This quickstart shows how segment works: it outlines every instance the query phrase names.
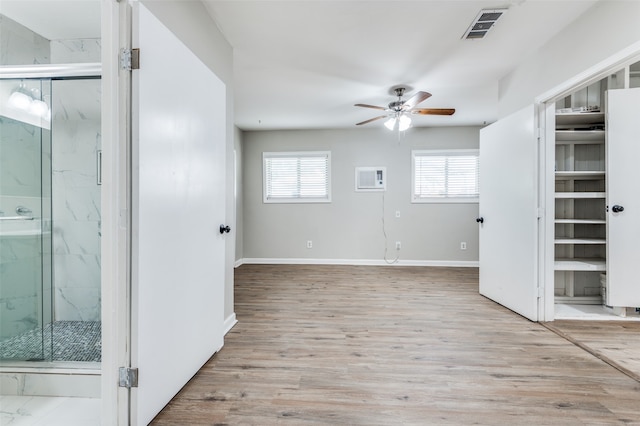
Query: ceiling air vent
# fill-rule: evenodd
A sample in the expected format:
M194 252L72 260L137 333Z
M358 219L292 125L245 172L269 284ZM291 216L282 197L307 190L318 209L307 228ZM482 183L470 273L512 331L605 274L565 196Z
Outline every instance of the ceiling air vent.
M479 39L484 38L489 31L500 17L507 11L507 7L500 9L485 9L481 10L464 34L462 38L465 39Z

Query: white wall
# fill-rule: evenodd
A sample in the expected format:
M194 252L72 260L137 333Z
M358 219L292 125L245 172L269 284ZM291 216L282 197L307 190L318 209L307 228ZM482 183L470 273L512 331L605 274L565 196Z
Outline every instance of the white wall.
M640 40L640 1L628 1L611 0L599 2L559 33L540 49L529 56L520 66L499 81L499 116L503 117L533 102L535 98Z
M233 109L233 53L232 48L221 33L203 5L198 1L181 1L143 0L142 3L176 35L201 61L207 65L226 86L227 94L227 123L226 134L227 145L226 160L227 168L226 172L227 200L226 224L235 229L235 216L233 170L234 123ZM233 267L235 256L235 236L232 232L227 240L225 270L225 318L229 318L234 313L233 302Z
M382 225L384 196L384 215L387 236L388 260L396 257L395 242L401 241L400 261L405 263L474 264L478 259L478 229L475 219L478 213L478 204L412 204L410 199L411 187L411 149L479 148L479 127L449 128L412 128L399 140L397 135L381 127L368 129L243 132L244 230L244 257L246 261L344 262L384 264L385 242ZM295 151L299 150L331 150L332 202L323 204L264 204L262 196L262 151ZM386 166L388 176L387 191L371 193L354 192L355 166ZM467 251L459 250L462 241L467 242ZM306 249L307 240L313 240L313 249ZM395 218L395 211L400 211L401 217Z

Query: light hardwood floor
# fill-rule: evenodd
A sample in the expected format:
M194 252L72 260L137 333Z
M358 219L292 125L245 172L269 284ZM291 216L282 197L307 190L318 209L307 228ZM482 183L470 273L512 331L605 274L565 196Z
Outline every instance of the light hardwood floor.
M597 357L608 363L636 380L640 383L640 322L620 321L582 321L561 320L550 323L546 323L545 326Z
M154 420L155 425L227 424L232 425L432 425L449 424L533 425L640 424L640 383L626 375L539 324L528 321L478 294L478 271L474 268L244 265L236 270L236 312L239 322L226 337L224 349L214 356Z

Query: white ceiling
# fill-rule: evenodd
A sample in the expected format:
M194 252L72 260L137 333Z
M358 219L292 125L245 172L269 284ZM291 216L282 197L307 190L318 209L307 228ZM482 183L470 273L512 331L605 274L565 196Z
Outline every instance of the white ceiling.
M434 95L418 106L428 108L457 108L454 116L413 116L413 126L478 125L497 119L498 80L509 72L527 55L538 48L593 5L596 1L502 0L444 0L274 1L231 1L203 0L234 50L235 102L235 122L242 129L355 128L355 123L380 115L380 111L352 106L357 103L385 106L394 99L389 90L400 83ZM463 40L462 36L481 9L508 6L509 10L483 40ZM382 120L365 126L383 126Z
M234 50L235 124L245 130L331 128L355 128L355 123L380 115L380 111L352 106L357 103L385 106L394 99L389 89L400 84L434 95L418 106L428 108L456 108L454 116L413 116L414 126L480 125L497 119L498 81L521 61L595 4L597 0L403 0L277 0L202 0ZM99 0L1 0L0 12L31 28L50 39L99 36ZM506 6L510 8L484 40L462 40L462 35L481 9ZM381 120L365 126L383 126Z

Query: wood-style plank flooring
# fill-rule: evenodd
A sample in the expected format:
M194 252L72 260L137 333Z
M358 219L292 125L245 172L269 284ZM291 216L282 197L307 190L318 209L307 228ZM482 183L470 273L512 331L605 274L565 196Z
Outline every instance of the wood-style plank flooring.
M157 425L227 424L232 425L454 425L479 424L504 425L587 425L640 424L640 383L617 370L539 324L527 320L478 294L478 269L471 268L245 265L236 269L235 288L237 324L225 338L225 347L213 357L152 422Z
M545 326L597 357L614 366L640 382L640 322L622 321L583 321L559 320L551 323L546 323Z

